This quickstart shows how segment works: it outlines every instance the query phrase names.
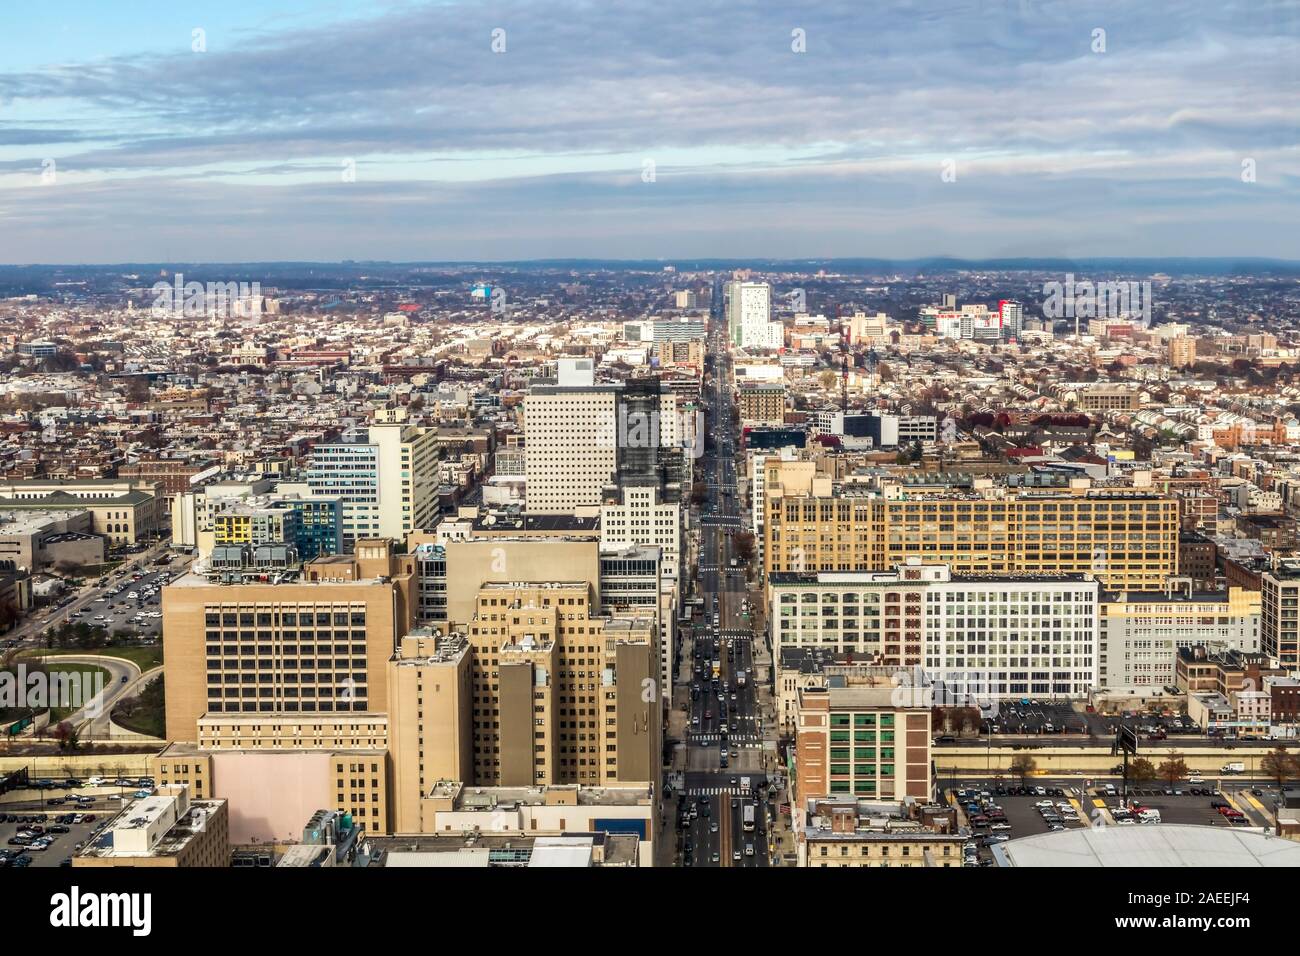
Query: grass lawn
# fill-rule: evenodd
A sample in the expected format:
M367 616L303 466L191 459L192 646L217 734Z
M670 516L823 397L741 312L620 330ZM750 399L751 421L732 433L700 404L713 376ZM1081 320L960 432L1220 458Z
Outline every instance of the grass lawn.
M50 650L27 650L20 656L25 660L40 659L43 653L47 659L65 655L94 655L124 659L133 662L144 672L161 664L163 660L163 651L161 643L156 645L144 646L112 646L89 650L69 648L58 648Z
M119 703L112 712L112 720L120 726L133 731L160 738L165 737L165 694L164 677L159 677L152 681L140 694Z

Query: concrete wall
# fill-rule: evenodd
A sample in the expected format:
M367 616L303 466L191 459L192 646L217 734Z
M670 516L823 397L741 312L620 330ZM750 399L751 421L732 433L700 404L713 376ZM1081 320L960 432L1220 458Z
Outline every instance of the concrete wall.
M29 756L0 756L0 772L9 772L26 767L31 778L53 777L124 776L134 777L148 776L150 772L150 762L157 751L135 754L105 754L83 753L75 755Z
M971 773L1001 772L1006 777L1013 776L1009 769L1012 761L1017 755L1028 754L1036 760L1036 772L1040 774L1085 773L1106 774L1123 759L1110 753L1110 744L1094 747L1054 747L1030 748L995 747L990 750L981 747L951 746L934 746L932 752L935 771L940 783L944 782L950 769ZM1139 754L1157 766L1176 750L1181 755L1189 768L1203 773L1217 775L1220 768L1227 762L1244 762L1248 771L1258 772L1260 759L1271 750L1268 746L1251 747L1178 749L1178 747L1140 748Z
M246 752L212 753L213 797L230 801L230 844L237 845L299 840L305 824L318 809L333 807L337 801L333 792L330 754L319 752Z

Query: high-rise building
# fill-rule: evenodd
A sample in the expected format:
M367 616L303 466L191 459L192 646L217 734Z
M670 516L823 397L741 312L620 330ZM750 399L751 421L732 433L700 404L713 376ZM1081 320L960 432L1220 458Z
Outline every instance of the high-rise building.
M1260 648L1263 653L1277 660L1285 668L1293 672L1300 671L1300 561L1281 561L1261 577L1261 617Z
M697 304L696 293L690 290L679 290L675 292L674 299L676 308L681 309L695 309Z
M376 447L378 456L379 529L377 536L401 540L413 530L423 530L431 527L438 508L438 463L440 458L437 430L401 423L386 423L369 426L368 440Z
M784 423L785 403L785 387L783 382L747 382L739 385L737 389L739 415L741 424L779 425Z
M468 643L458 635L437 636L423 628L405 636L389 664L387 711L390 717L389 747L393 762L394 832L422 833L421 801L439 780L474 782L475 706L471 670L472 651Z
M390 541L357 541L355 556L331 556L269 574L259 570L244 574L222 570L205 576L191 571L162 590L163 644L166 660L166 727L169 740L197 741L199 719L206 714L252 714L361 712L384 706L388 663L398 639L410 630L414 621L415 589L412 558L393 556Z
M474 781L480 784L507 786L564 783L598 786L608 782L644 782L658 777L662 742L658 636L654 617L618 618L596 614L590 584L557 582L545 584L487 584L478 590L476 611L466 630L473 654Z
M338 497L343 504L342 540L345 551L359 538L376 537L403 538L409 532L431 526L437 510L438 464L439 455L435 431L402 422L371 424L365 439L314 446L303 482L280 484L279 490L293 492L304 488L315 497Z
M884 482L879 490L864 490L851 485L833 486L829 478L814 478L803 486L785 484L781 461L767 460L764 572L885 570L913 558L950 565L955 574L1025 574L1064 572L1093 573L1108 589L1159 590L1177 571L1178 537L1178 498L1142 489L1099 489L1077 479L1070 489L1014 489L994 486L989 479L976 479L973 495L944 489L928 495L919 488Z
M1168 363L1174 368L1186 368L1195 364L1197 359L1197 343L1195 337L1180 335L1168 339Z
M1023 306L1020 302L1011 300L999 300L999 316L1002 335L1007 338L1018 338L1024 330L1024 313Z
M704 339L706 335L706 324L703 318L692 318L679 317L675 318L661 318L654 320L653 335L655 343L672 342L687 342Z
M1082 574L995 575L959 576L942 564L923 564L916 558L889 572L775 572L768 581L773 648L778 660L787 647L823 650L877 666L918 666L955 695L993 700L1030 695L1084 696L1097 685L1097 583Z
M1100 641L1099 688L1116 693L1152 693L1175 684L1175 666L1180 650L1200 646L1220 652L1226 650L1253 652L1260 651L1261 592L1231 586L1227 591L1180 593L1159 591L1104 593L1100 607Z
M618 386L611 384L534 385L524 399L526 495L528 512L543 514L571 514L578 507L599 507L603 489L615 480L618 463L616 425Z
M736 346L748 349L780 349L783 343L782 324L771 321L771 285L761 282L733 281L727 283L725 287L727 326L731 343Z
M647 545L659 548L662 556L662 574L674 582L678 580L681 568L681 537L682 509L680 503L662 501L657 487L653 485L626 485L611 490L601 508L601 527L600 546L602 551L616 550L635 545Z
M653 376L620 383L595 384L591 370L572 371L562 367L559 383L532 386L524 401L526 494L528 512L535 514L570 514L579 508L599 508L609 486L652 483L658 486L663 500L677 500L691 465L684 451L676 395Z

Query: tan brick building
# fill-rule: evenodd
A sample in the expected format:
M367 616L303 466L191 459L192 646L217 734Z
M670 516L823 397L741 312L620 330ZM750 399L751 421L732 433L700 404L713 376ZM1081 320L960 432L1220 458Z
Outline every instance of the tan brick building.
M661 755L661 709L658 696L658 638L653 618L609 618L594 615L592 589L585 582L541 584L488 584L479 590L476 614L466 634L473 650L474 780L493 787L572 782L596 787L612 781L630 782L656 779Z
M206 714L330 714L342 711L360 713L387 705L387 666L398 639L412 628L415 601L413 559L394 557L387 541L358 541L355 555L322 557L297 570L229 584L190 572L163 590L162 607L167 686L166 723L169 740L197 741L199 719Z
M786 491L780 460L770 460L767 469L763 550L765 578L775 571L886 571L912 557L948 564L955 574L1052 573L1093 573L1108 589L1153 590L1178 572L1178 499L1142 490L1088 488L1086 481L1068 491L1015 491L994 487L989 479L978 480L975 493L912 494L888 485L879 492L832 486L829 479L813 478L807 490Z

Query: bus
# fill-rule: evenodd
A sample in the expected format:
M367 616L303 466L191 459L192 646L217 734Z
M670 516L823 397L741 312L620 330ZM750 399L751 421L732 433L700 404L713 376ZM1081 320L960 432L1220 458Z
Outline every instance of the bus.
M755 805L752 803L746 803L743 808L743 832L752 832L755 827Z

